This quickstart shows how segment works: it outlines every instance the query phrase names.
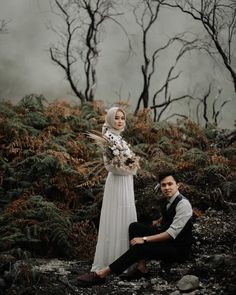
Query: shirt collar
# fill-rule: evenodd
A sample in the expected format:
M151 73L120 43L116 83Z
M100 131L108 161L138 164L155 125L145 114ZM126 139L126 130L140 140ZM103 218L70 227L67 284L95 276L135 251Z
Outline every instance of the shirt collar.
M176 197L180 194L178 190L168 201L169 204L172 204Z

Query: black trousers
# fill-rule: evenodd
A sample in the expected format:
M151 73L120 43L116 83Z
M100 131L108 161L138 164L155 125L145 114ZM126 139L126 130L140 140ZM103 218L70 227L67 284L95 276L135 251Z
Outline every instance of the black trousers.
M148 260L153 259L158 260L162 260L175 261L183 258L186 254L187 249L182 249L176 246L173 239L165 241L139 244L137 245L131 246L129 250L128 250L116 260L112 263L109 266L112 272L118 275L135 263L143 259ZM137 222L135 222L130 224L129 229L129 234L130 240L135 237L140 237L158 234L158 230L147 226Z

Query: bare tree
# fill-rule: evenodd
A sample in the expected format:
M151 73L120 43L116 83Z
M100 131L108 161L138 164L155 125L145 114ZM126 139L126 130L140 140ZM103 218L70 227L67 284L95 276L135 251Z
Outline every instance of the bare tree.
M189 94L185 94L180 96L174 97L172 97L172 95L169 88L170 88L170 84L175 80L179 78L181 74L180 70L176 75L174 72L175 69L178 64L186 53L196 49L196 48L200 48L198 46L198 39L195 39L191 41L184 40L181 35L170 39L171 42L176 41L180 41L182 45L181 46L173 64L169 69L163 84L158 90L156 90L153 96L153 104L150 108L154 110L154 121L159 121L166 110L172 103L185 99L189 99L187 98L193 99L193 97ZM160 96L163 98L161 104L156 102L157 98L160 98ZM158 108L159 109L159 113L157 113Z
M194 98L199 101L196 108L197 122L199 125L203 118L206 128L213 124L213 125L217 126L219 123L219 116L222 112L225 105L231 101L231 99L227 99L222 102L221 102L219 107L217 107L217 103L219 100L220 95L222 91L223 90L219 89L217 95L213 98L213 102L210 101L211 97L212 89L212 84L210 84L208 89L206 93L204 94L202 98Z
M222 111L226 104L228 104L231 100L231 98L229 98L220 103L220 105L217 109L217 103L219 100L220 95L222 91L222 89L219 89L218 92L218 94L214 100L212 106L212 119L215 125L217 126L219 123L219 116L222 112Z
M191 16L195 20L201 23L207 34L210 38L208 50L209 54L213 57L215 56L215 52L220 56L223 63L226 68L229 72L231 76L234 85L235 93L236 91L236 70L233 63L233 57L236 57L235 53L236 43L236 4L235 0L169 0L165 1L161 0L152 0L159 4L175 8L177 8L184 13ZM210 50L213 49L214 51Z
M53 12L60 16L64 27L50 27L56 33L59 38L58 42L50 48L50 55L52 60L60 67L64 70L67 79L75 95L80 99L81 103L88 101L93 101L97 84L96 68L99 55L99 48L104 30L104 25L107 20L114 20L115 16L119 15L115 9L115 1L107 0L68 0L62 1L58 0L54 0L52 8ZM78 73L81 69L82 67L85 78L85 86L83 86L83 82L78 77Z
M157 20L160 8L160 4L155 5L151 3L153 1L148 0L139 1L135 6L133 10L136 22L140 26L142 33L142 51L144 63L142 64L141 68L143 79L143 89L140 95L135 112L136 114L139 109L142 101L144 109L148 108L149 102L149 90L150 86L151 78L154 73L155 69L155 62L157 57L157 53L153 52L149 57L147 51L148 35L150 30L156 21ZM138 13L141 9L141 14L139 17ZM150 66L150 62L152 62L151 64Z
M161 3L155 3L151 0L142 0L137 3L133 9L133 13L135 17L135 20L141 30L142 40L142 46L143 64L141 65L141 69L143 80L143 86L135 111L135 115L140 108L142 102L144 110L149 107L150 100L152 100L152 105L150 108L154 110L154 121L159 121L164 112L172 103L189 97L189 95L182 95L178 97L172 97L170 93L170 85L174 80L178 79L182 72L175 73L176 66L186 53L194 49L198 46L198 40L186 41L185 39L185 34L180 34L170 39L161 47L151 50L149 44L154 32L151 31L158 20L159 12L160 14ZM161 53L168 49L171 45L177 43L182 44L173 65L169 69L163 83L158 90L155 86L151 85L153 80L157 72L157 62L161 55ZM157 103L157 99L161 100L161 103ZM151 86L154 90L151 95ZM157 109L159 109L159 114L157 114Z
M7 30L7 24L10 22L5 19L0 19L0 34L9 32Z

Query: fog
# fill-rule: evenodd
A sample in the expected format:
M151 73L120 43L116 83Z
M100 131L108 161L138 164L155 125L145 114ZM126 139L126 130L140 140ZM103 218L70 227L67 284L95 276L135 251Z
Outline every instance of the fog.
M62 70L51 61L48 50L52 41L55 40L55 34L47 28L48 23L56 20L49 10L49 0L0 0L0 18L8 21L8 32L0 35L0 99L17 101L26 95L31 93L42 94L49 100L60 99L66 99L75 103L80 101L73 94ZM98 81L96 99L101 100L108 106L120 99L129 101L131 105L131 110L135 108L142 86L140 44L140 32L131 15L127 14L123 20L129 31L134 51L130 56L127 39L119 27L110 22L106 29L106 34L100 49L100 56L97 69ZM212 80L215 87L215 95L217 95L217 87L223 90L218 102L231 98L231 102L226 105L221 115L220 128L233 128L235 118L236 100L233 86L230 75L224 68L217 65L205 55L197 53L193 53L185 58L181 64L182 77L173 83L173 95L180 95L188 93L201 97L207 92L209 84ZM188 18L181 16L167 8L153 32L154 37L149 44L149 50L161 45L161 39L166 40L177 32L192 30L196 32L201 30L200 26ZM174 47L165 53L158 63L158 73L155 79L157 88L161 84L167 70L176 54ZM168 112L190 114L185 101L172 106ZM190 113L196 112L194 104Z

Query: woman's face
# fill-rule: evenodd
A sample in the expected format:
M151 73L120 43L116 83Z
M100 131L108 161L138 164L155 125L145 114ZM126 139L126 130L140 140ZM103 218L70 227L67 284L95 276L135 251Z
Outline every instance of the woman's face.
M115 119L115 124L114 128L118 130L122 130L125 126L125 116L123 112L119 110L116 112Z

